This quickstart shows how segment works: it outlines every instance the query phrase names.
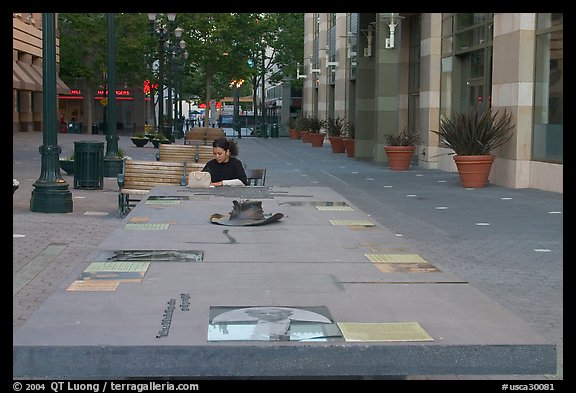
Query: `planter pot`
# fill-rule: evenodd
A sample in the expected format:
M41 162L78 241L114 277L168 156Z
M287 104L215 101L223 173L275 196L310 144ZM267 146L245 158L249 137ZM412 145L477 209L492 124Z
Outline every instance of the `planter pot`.
M310 142L312 145L312 147L322 147L324 142L325 137L325 133L310 133L308 137L309 137Z
M488 182L488 178L491 170L492 164L495 159L495 155L486 155L464 156L455 155L453 158L456 164L460 178L461 186L468 188L476 188L485 187Z
M385 146L385 150L388 158L388 164L390 169L396 171L405 171L409 169L415 150L415 146Z
M340 136L330 136L329 139L333 153L344 153L345 151L344 138Z
M345 147L345 151L348 157L354 157L355 155L355 140L350 138L344 138L343 142L344 142Z
M290 139L294 139L295 140L300 138L300 131L295 129L289 129L289 133Z
M170 140L164 140L156 139L152 139L151 143L152 142L155 148L159 148L159 144L171 144Z
M309 143L309 132L307 131L300 131L300 139L301 139L303 143Z
M138 147L142 147L146 145L149 141L149 139L147 138L145 138L131 137L132 142Z
M73 175L74 171L74 160L67 160L61 159L60 161L59 159L60 169L67 173L69 175Z

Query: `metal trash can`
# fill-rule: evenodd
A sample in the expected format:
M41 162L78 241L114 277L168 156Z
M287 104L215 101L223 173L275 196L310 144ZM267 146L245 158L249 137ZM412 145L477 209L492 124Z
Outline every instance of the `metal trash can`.
M103 189L103 170L104 142L88 141L76 141L74 144L74 189Z
M76 133L76 134L80 133L80 131L79 124L74 122L70 122L68 125L68 133L72 133L72 134Z
M269 135L273 138L278 138L279 136L279 127L277 123L273 123L271 127L271 135Z

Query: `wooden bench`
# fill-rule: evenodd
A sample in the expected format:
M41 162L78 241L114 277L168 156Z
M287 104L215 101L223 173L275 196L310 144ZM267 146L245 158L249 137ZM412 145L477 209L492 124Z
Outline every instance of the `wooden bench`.
M221 137L225 137L225 132L223 128L197 127L187 130L184 140L184 144L195 144L211 146L213 141Z
M187 182L185 164L182 162L176 162L129 160L124 160L122 173L118 174L117 179L119 188L118 203L118 210L121 217L126 216L134 205L141 200L142 196L148 193L154 186L177 185L186 185Z
M156 157L158 161L181 162L186 162L189 168L193 168L193 163L205 164L214 157L213 154L213 150L211 146L206 146L198 144L192 145L161 144Z

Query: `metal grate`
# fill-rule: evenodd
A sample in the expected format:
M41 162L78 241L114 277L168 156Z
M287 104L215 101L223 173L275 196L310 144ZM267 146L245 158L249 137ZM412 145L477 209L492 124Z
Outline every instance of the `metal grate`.
M422 257L416 254L364 254L371 262L376 263L428 263Z
M125 229L144 230L165 230L169 228L169 224L166 223L152 224L130 223L125 224Z
M374 226L376 225L372 222L367 220L347 220L331 219L329 220L331 224L337 226L337 225L358 226Z

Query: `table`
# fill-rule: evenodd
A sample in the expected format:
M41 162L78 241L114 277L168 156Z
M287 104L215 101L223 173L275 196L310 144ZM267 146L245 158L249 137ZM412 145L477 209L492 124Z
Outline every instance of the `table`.
M400 377L412 375L554 374L556 367L555 346L517 317L453 274L441 270L419 252L333 191L322 187L223 187L196 191L177 186L156 187L122 222L13 336L13 374L54 378L172 377L214 377L361 376ZM244 227L216 225L209 221L212 213L226 214L232 210L233 200L260 200L265 214L284 213L284 217L274 224ZM256 307L260 312L287 311L293 315L288 323L284 317L270 321L246 318ZM214 323L228 315L228 324Z

